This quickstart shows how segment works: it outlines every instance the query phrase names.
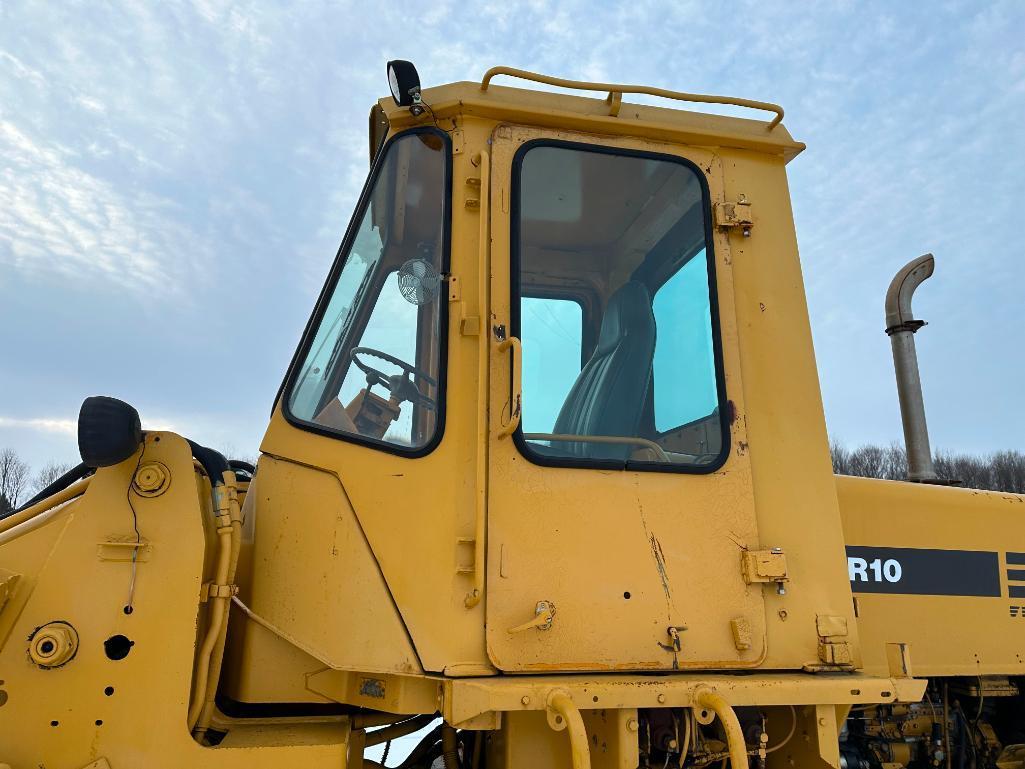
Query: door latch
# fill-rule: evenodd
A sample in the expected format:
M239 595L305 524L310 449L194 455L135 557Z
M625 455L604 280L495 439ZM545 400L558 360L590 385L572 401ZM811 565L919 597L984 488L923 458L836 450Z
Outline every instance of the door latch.
M687 626L680 625L678 626L669 626L666 631L670 641L669 645L659 642L660 647L667 651L674 652L680 652L682 649L682 642L681 633L687 630Z
M768 550L750 551L743 551L741 564L743 577L747 584L766 583L775 583L777 591L780 595L785 595L785 583L789 581L789 577L786 558L782 548L773 548Z
M736 202L719 202L714 205L715 226L725 229L740 228L744 237L749 237L753 226L752 205L742 193Z
M515 627L508 629L507 633L514 634L533 628L543 631L551 630L555 613L555 604L549 601L542 600L537 603L535 611L535 617L531 620Z

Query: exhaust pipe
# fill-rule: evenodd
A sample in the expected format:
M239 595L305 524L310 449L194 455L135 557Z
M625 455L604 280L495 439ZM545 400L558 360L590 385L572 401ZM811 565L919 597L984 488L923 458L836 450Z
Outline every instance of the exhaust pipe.
M908 481L931 483L937 481L929 441L914 335L926 322L912 318L911 298L919 285L932 276L934 269L934 258L932 254L925 254L904 266L895 276L888 289L885 302L886 332L891 341L908 464Z

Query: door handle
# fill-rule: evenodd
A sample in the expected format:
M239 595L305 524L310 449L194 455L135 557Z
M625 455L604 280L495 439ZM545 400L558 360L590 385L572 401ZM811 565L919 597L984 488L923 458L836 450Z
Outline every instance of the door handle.
M506 338L499 337L499 343L496 350L501 354L511 349L511 382L510 405L510 417L509 422L501 427L498 432L498 438L506 437L514 433L520 424L522 392L522 345L518 338L510 336ZM501 327L504 335L504 327Z
M551 629L553 623L555 612L555 604L549 601L539 601L536 606L534 618L522 624L509 629L507 632L513 634L534 628L543 631Z

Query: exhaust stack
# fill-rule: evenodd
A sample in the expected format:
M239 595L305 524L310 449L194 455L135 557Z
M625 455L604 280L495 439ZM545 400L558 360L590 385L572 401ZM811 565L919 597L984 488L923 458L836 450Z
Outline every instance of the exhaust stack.
M914 335L926 322L912 318L911 299L918 286L932 275L934 270L934 258L932 254L926 254L911 261L896 274L888 289L885 302L886 332L891 341L908 464L908 480L928 483L937 481L930 447Z

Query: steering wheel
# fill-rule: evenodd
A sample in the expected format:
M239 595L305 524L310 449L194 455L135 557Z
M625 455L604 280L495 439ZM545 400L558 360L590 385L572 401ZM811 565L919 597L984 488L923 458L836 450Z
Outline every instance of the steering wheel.
M407 401L432 411L436 410L437 405L435 400L423 394L410 377L415 376L432 386L437 386L437 381L423 371L387 353L368 347L356 347L351 350L350 357L353 363L366 374L368 387L378 384L388 389L390 393L401 401ZM361 360L359 355L365 355L381 359L402 369L403 373L389 376Z

